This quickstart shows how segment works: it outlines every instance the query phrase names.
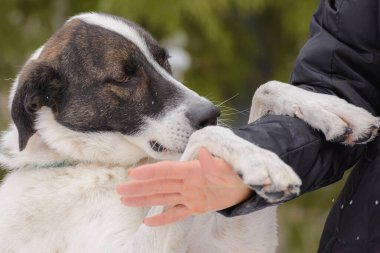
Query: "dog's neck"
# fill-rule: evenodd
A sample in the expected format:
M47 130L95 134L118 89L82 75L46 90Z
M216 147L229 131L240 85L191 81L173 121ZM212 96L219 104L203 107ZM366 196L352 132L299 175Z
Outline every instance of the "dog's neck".
M15 126L12 123L8 130L3 134L1 142L0 158L0 162L5 168L10 170L20 168L27 166L42 166L54 163L60 161L64 161L66 158L60 155L53 150L49 148L46 144L42 142L40 137L37 133L31 137L26 148L21 152L19 151L18 140L18 132Z
M106 165L112 165L133 166L143 159L147 158L146 153L135 145L129 142L121 134L97 133L81 133L75 132L59 124L55 119L50 109L46 108L40 112L36 125L37 132L30 138L25 149L19 152L18 137L18 132L15 126L12 124L2 137L0 155L0 164L11 170L28 166L37 168L66 166L81 163L98 163Z

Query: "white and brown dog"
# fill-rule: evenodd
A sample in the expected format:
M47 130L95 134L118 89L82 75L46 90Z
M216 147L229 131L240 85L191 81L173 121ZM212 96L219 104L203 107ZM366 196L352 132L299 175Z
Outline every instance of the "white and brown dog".
M103 14L87 13L73 17L39 49L27 61L14 83L10 96L12 124L2 137L0 161L9 171L0 188L0 253L29 253L128 252L133 253L184 252L274 252L277 244L275 206L247 215L234 218L226 218L216 213L207 213L165 227L153 228L141 224L145 216L162 211L162 207L134 208L123 206L114 190L116 185L127 180L128 169L138 164L155 160L174 159L190 160L201 146L207 147L211 152L229 162L249 186L260 186L269 177L273 183L256 192L273 203L298 193L301 182L295 173L274 154L236 136L229 130L215 125L220 112L209 101L190 90L172 77L167 52L144 30L131 22L121 18ZM275 82L270 82L259 89L254 99L251 121L267 113L293 115L302 118L314 127L323 131L329 140L344 135L344 127L335 123L350 124L353 141L373 132L372 126L378 126L378 120L365 111L332 96L315 94ZM344 112L356 110L354 121ZM318 110L326 111L326 115L318 113ZM345 122L339 120L343 115Z

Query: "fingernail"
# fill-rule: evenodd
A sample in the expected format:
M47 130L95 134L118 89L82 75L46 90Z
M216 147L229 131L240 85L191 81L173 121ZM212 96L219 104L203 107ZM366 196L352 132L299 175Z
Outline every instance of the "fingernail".
M144 219L143 222L144 225L149 226L150 226L148 221L148 223L147 224L146 219Z

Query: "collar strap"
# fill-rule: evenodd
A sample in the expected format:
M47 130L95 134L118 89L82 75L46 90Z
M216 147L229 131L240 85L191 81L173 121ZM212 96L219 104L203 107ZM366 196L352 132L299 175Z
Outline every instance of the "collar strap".
M47 164L32 164L31 167L34 168L42 168L40 169L49 168L59 168L66 167L75 166L79 164L79 162L74 161L70 161L64 160L63 161L59 161Z

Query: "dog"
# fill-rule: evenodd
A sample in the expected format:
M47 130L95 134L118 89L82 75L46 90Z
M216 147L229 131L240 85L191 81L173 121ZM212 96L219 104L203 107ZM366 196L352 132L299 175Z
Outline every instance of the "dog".
M84 13L71 18L40 48L32 54L20 71L11 89L9 103L12 120L9 129L2 135L0 163L9 170L0 188L0 253L53 252L75 253L82 252L176 253L250 252L274 252L278 243L276 233L276 207L269 207L251 214L233 218L227 218L217 213L208 213L191 217L176 223L156 228L146 226L142 222L145 217L162 212L164 207L139 208L122 206L114 186L128 180L129 169L141 164L162 160L192 160L200 147L206 147L212 153L230 163L246 184L269 202L276 203L299 193L301 181L291 168L274 154L236 136L231 130L215 125L220 112L212 103L186 87L172 77L167 51L160 46L150 34L137 25L122 18L100 13ZM345 135L344 131L330 132L335 123L323 120L324 115L314 115L303 101L293 100L307 93L309 101L322 106L326 95L314 94L273 81L263 85L254 96L250 120L254 120L269 112L300 117L331 139ZM357 126L354 118L350 144L367 134L374 135L373 125L378 126L378 120L367 112L346 103L346 110L357 110L363 121ZM331 95L327 103L344 103ZM296 96L290 96L283 92L294 88ZM259 188L268 177L272 184ZM320 120L311 122L312 114ZM274 98L277 93L281 93L280 99Z

